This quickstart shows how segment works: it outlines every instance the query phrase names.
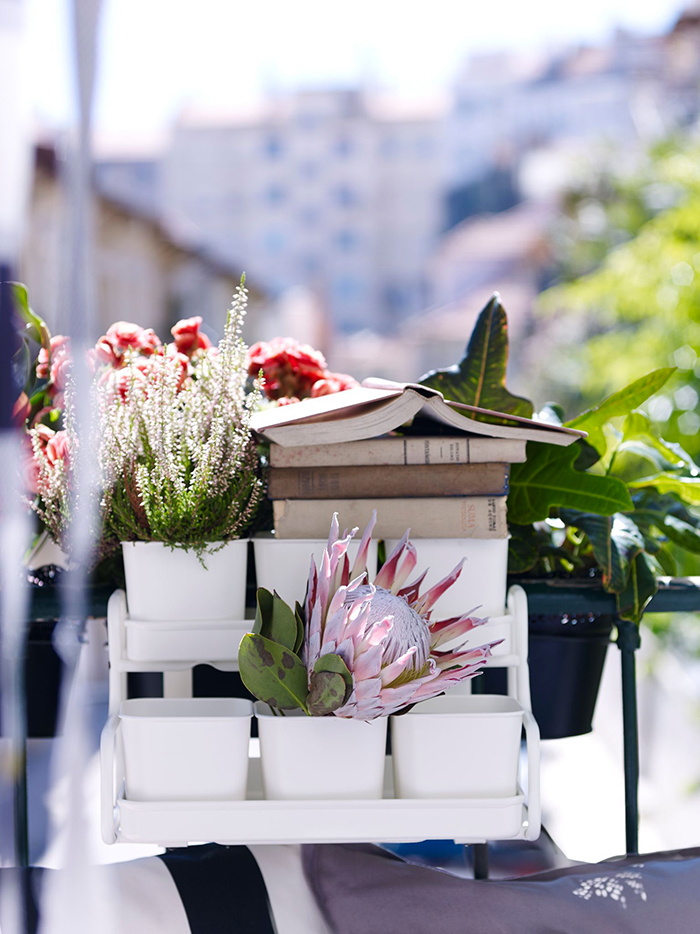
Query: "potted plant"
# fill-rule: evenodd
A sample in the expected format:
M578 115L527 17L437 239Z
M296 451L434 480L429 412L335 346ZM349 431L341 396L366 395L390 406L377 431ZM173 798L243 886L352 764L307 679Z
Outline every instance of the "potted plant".
M488 621L465 614L443 621L431 621L430 613L439 596L460 576L461 564L421 596L422 578L406 583L416 566L416 551L405 535L371 584L367 581L366 562L375 516L363 534L353 568L346 552L354 532L340 539L336 515L320 565L312 561L304 605L297 604L294 611L275 595L259 589L255 630L243 638L239 651L239 668L244 685L256 696L265 796L272 798L379 798L382 794L387 717L476 675L495 643L469 648L440 649Z
M561 610L550 617L530 617L530 668L533 708L543 739L589 732L602 668L614 620L611 614L579 613L567 606L566 586L579 580L615 596L616 616L638 623L657 586L658 575L675 573L674 549L700 554L700 522L687 507L700 503L700 481L694 461L676 444L663 441L641 406L664 385L675 370L666 367L646 375L565 424L588 432L588 437L565 449L529 442L526 463L512 465L508 509L510 535L509 566L510 575L558 578ZM454 367L429 374L422 380L440 389L448 398L515 414L532 415L532 403L508 393L505 384L508 350L506 314L496 294L480 314L463 360ZM563 412L552 403L538 414L541 419L563 422ZM487 680L494 684L495 673L489 672Z
M98 436L95 443L99 458L101 527L96 559L122 546L130 616L136 620L242 619L244 615L247 550L246 534L264 493L262 471L249 423L252 409L260 399L257 387L247 391L246 349L240 334L248 298L241 282L229 312L223 338L216 348L200 330L201 317L180 321L172 330L174 342L164 347L152 329L117 321L98 342L92 355ZM54 538L64 542L70 521L71 491L70 461L79 448L73 427L70 394L66 398L67 429L62 440L64 456L60 461L43 442L39 425L30 431L38 470L38 511Z

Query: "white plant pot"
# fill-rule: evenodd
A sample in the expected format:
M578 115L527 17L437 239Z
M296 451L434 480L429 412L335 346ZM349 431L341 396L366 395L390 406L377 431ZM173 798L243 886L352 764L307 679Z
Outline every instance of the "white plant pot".
M254 705L259 730L264 797L268 799L299 800L378 799L382 797L387 725L387 717L367 721L334 717L311 717L300 711L287 711L284 716L275 716L267 705L259 702Z
M121 733L123 742L127 799L138 801L243 800L246 793L250 728L253 706L249 700L225 698L143 698L124 701L120 707Z
M171 547L164 543L150 542L122 542L125 569L127 600L130 618L143 621L218 620L242 620L244 616L248 540L242 539L228 542L217 550L202 555L203 565L195 551Z
M462 558L466 559L459 578L438 600L432 615L434 619L449 618L460 615L478 605L477 614L483 616L501 616L505 615L508 550L508 539L421 539L412 537L411 541L416 546L418 563L415 571L420 572L429 568L422 590L423 592L444 578ZM390 555L399 540L386 540L386 556Z
M523 709L513 698L499 695L453 695L449 694L416 705L409 713L391 719L393 765L395 793L400 798L496 798L515 796L517 788Z
M257 586L271 591L276 591L283 600L293 607L296 600L303 604L309 573L312 554L318 567L327 543L327 539L277 539L270 534L263 534L253 538ZM367 565L370 581L375 577L377 569L377 543L374 539L370 544L367 561ZM350 542L347 553L352 567L358 551L360 539L355 539Z

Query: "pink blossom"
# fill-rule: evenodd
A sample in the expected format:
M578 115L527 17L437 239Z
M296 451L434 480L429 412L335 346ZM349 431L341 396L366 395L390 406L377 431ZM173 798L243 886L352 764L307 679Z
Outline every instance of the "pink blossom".
M69 459L69 442L67 432L62 430L55 433L47 442L45 452L47 460L53 468L59 461L67 464Z
M202 324L202 320L201 316L197 316L187 319L181 319L171 330L175 343L177 351L189 356L196 351L201 349L205 350L211 347L211 341L206 335L199 330Z
M39 471L39 463L34 453L31 441L29 435L25 435L22 440L21 461L20 470L24 488L29 492L35 495L38 493Z
M248 371L251 376L257 376L262 369L265 382L264 387L265 396L270 399L279 399L295 397L299 399L308 397L314 384L327 376L327 365L323 354L308 345L304 345L291 338L277 337L268 342L258 342L248 350Z
M144 329L140 326L136 324L123 321L119 321L110 326L107 332L106 337L112 344L116 351L121 353L130 348L134 349L139 347L142 342Z
M150 355L157 351L162 345L156 333L151 327L147 329L144 329L141 335L140 352L145 355Z
M346 374L332 373L328 373L325 377L316 381L311 388L311 397L318 397L358 387L359 383L352 377Z
M62 335L56 335L50 339L50 355L52 368L56 361L64 357L70 360L70 348L69 337ZM39 379L49 379L49 354L43 345L39 351L37 359L36 374Z
M12 414L12 419L14 424L19 426L24 424L31 410L31 405L28 396L23 390L19 396L13 407Z

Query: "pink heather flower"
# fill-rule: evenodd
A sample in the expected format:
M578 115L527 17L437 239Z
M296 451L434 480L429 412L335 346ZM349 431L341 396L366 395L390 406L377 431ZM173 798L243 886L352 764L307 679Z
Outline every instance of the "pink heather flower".
M291 338L277 337L268 342L257 342L248 351L248 374L256 378L262 369L264 378L264 392L267 398L275 400L288 397L305 398L310 396L312 387L318 381L327 377L327 364L323 355L308 345L304 345Z
M70 349L69 338L63 335L56 335L50 339L50 347L51 369L56 365L57 361L61 360L65 358L70 362ZM45 347L41 347L39 351L37 359L36 374L38 379L49 379L50 372L49 363L49 355Z
M389 557L372 584L367 581L366 561L376 516L376 512L362 536L354 566L350 567L347 548L357 529L340 539L337 513L333 518L329 539L318 569L312 558L306 600L306 629L303 649L304 661L310 673L319 658L329 652L341 656L353 677L353 688L345 704L334 712L336 716L369 719L394 713L407 706L443 693L449 686L476 676L498 641L473 648L463 648L463 642L447 651L438 650L440 646L452 642L488 620L467 613L455 618L432 622L431 612L436 601L460 576L463 560L440 582L421 595L420 588L426 572L410 583L406 583L417 564L416 550L408 540L408 531Z
M315 382L311 389L311 397L318 397L358 387L359 383L352 377L346 374L332 373L328 373L325 377Z
M48 463L53 467L60 461L69 462L69 442L67 432L62 430L53 434L46 444L45 452Z
M177 351L188 356L198 350L205 350L211 347L211 342L207 335L199 331L202 324L202 320L201 316L196 316L188 319L183 319L176 324L171 330L175 343Z

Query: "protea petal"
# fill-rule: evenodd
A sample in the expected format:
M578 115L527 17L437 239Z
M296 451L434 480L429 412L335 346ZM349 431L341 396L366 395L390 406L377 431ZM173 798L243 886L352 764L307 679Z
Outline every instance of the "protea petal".
M413 572L417 563L417 553L415 547L409 542L407 542L404 556L402 561L397 569L393 583L391 587L391 592L397 596L408 578Z
M367 560L373 531L377 518L377 511L373 510L371 518L363 533L359 546L357 555L352 568L351 575L355 579L359 574L367 572Z
M488 618L482 618L467 616L460 617L434 623L430 626L431 638L431 649L449 642L488 622Z
M381 672L381 682L383 686L388 686L402 674L414 657L417 651L417 646L412 646L406 653L389 664L384 667Z
M371 646L361 655L354 660L354 674L356 681L360 681L371 678L376 678L380 676L381 668L381 662L383 650L381 644Z
M419 595L420 587L427 574L429 569L426 569L415 581L401 590L399 590L397 595L405 599L408 604L411 605L416 601Z
M407 530L390 555L375 578L375 587L382 588L391 591L394 581L397 569L402 555L407 545L408 541L409 530Z
M365 634L364 639L357 645L356 654L358 655L362 653L372 646L382 643L390 633L393 627L393 617L387 617L382 620L373 624Z
M327 549L329 552L333 545L339 539L339 526L338 513L334 511L332 518L329 536L327 544Z
M466 559L463 558L455 568L444 578L427 591L417 603L416 609L423 614L431 610L436 602L459 577Z

